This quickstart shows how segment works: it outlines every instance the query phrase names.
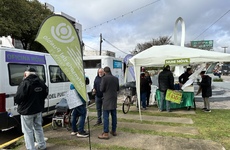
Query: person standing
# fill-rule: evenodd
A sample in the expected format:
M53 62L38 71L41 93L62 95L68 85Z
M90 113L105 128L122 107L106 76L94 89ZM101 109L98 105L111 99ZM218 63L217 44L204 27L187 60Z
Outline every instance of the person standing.
M72 125L72 130L71 135L76 135L77 133L77 137L84 138L88 137L89 135L89 133L84 130L86 116L87 112L86 107L86 102L77 91L75 92L77 92L77 96L79 97L83 104L74 108L73 108L71 121ZM75 88L73 84L70 85L70 90L77 90ZM79 117L79 121L78 130L76 126L77 121L77 117Z
M192 73L192 68L187 68L186 72L185 72L179 76L179 83L182 88L183 84L185 84L189 79L189 77Z
M141 73L140 78L140 96L142 104L142 107L145 111L146 109L146 102L148 89L149 83L147 79L145 77L145 73Z
M149 107L149 100L151 92L151 89L152 81L150 77L149 72L146 71L145 74L145 78L147 79L148 83L146 97L146 107Z
M101 69L98 69L98 72L96 77L94 81L94 84L93 93L95 93L96 108L97 110L97 121L95 125L101 125L102 123L102 106L103 92L100 91L101 80L104 75L104 71L103 68L99 68Z
M221 69L220 65L217 65L213 71L213 73L214 75L219 77L220 79L221 77Z
M171 112L170 107L170 101L167 101L165 99L167 89L175 90L174 89L174 78L172 72L170 70L170 66L168 65L166 66L165 66L162 72L160 72L158 79L160 94L161 99L160 102L160 111L163 111L164 107L164 102L166 101L166 110L169 112Z
M119 82L118 78L112 75L109 67L105 67L104 69L105 75L102 79L100 87L100 89L103 93L103 125L104 125L102 134L97 137L100 139L109 139L109 118L109 114L111 114L112 124L112 129L110 132L113 136L115 136L117 135L116 131L117 125L117 109L116 111L117 105L117 93L119 90Z
M206 112L211 112L210 107L209 97L213 96L212 95L212 90L211 86L212 78L207 75L205 75L205 71L201 71L200 75L202 79L199 85L200 86L198 91L196 95L198 95L202 90L202 96L204 103L204 108L202 110Z
M28 150L36 150L34 141L34 137L36 138L35 139L38 144L38 149L46 150L46 143L44 139L44 135L42 125L42 112L44 108L45 100L48 94L48 88L45 84L36 74L36 70L33 68L27 68L25 72L24 73L24 78L22 82L18 86L16 94L14 98L14 102L19 105L18 106L17 110L21 117L21 121L22 131L24 135L25 144L27 149Z

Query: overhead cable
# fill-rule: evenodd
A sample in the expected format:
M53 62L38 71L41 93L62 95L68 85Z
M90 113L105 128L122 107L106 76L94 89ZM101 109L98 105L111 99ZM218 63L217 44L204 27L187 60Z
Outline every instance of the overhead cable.
M123 53L127 54L129 54L121 50L112 44L108 41L103 38L103 41L107 42L108 44L112 46L118 50Z
M110 22L116 20L125 16L133 13L148 6L153 4L161 0L157 0L157 1L152 2L143 6L133 10L129 12L114 18L106 21L97 25L84 29L83 31L89 30L97 27Z
M204 33L216 23L228 13L230 12L230 10L229 10L226 12L213 23L201 33L197 36L194 40L198 38L199 37Z

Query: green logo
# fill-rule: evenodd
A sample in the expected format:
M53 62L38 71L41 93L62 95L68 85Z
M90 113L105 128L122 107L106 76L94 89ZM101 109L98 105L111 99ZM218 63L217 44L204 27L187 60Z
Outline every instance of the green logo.
M83 63L81 51L81 45L77 34L75 29L71 23L64 17L59 15L53 15L45 20L43 24L41 25L40 30L37 36L36 40L44 46L66 75L70 81L74 84L75 88L79 93L85 100L87 99L86 92L85 80L83 68Z

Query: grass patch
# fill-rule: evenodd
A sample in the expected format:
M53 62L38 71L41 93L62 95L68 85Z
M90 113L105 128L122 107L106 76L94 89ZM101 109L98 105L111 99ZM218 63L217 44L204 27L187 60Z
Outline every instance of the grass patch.
M82 141L80 142L76 140L68 140L68 142L65 142L67 141L59 138L50 138L48 142L56 145L60 145L64 146L62 145L71 146L76 146L76 148L85 148L89 147L89 145L88 140ZM138 150L136 149L135 149L119 146L103 145L103 141L102 144L96 143L91 143L91 147L95 148L93 149L108 150Z
M155 116L167 117L190 118L193 120L194 124L173 123L152 121L146 120L141 121L138 119L118 118L118 132L122 132L139 134L154 135L164 136L177 137L187 138L200 139L211 140L222 144L225 148L230 150L230 125L229 121L230 115L230 110L214 109L211 113L207 113L197 109L195 114L190 114L168 113L164 113L153 111L142 111L142 115ZM126 127L119 127L119 122L135 123L157 125L163 125L175 127L193 127L197 129L199 133L198 135L194 135L178 133L170 132L162 132L155 130L151 130L147 129L145 130L137 129ZM78 140L63 140L63 138L49 138L48 142L57 145L65 145L69 146L73 145L79 148L81 147L88 148L88 139L83 142L79 142ZM91 143L94 149L107 150L107 149L112 150L137 150L131 148L119 146L108 145L101 143ZM139 111L129 111L128 115L139 115ZM103 128L100 126L91 126L91 130L97 128ZM95 108L90 108L89 112L96 112ZM51 126L44 130L52 130ZM122 111L118 109L118 113L122 113Z
M203 112L202 110L198 109L197 109L195 114L190 114L168 113L155 112L147 111L142 111L142 115L157 116L168 117L172 117L191 118L195 124L170 123L166 122L159 122L147 121L143 120L142 122L139 120L130 119L118 118L118 121L134 123L153 124L161 125L174 126L179 126L196 127L199 132L199 135L190 135L174 133L162 132L143 130L135 130L127 128L119 128L121 130L125 132L136 133L146 134L150 134L164 136L172 136L186 138L203 139L207 140L211 140L222 144L225 148L230 150L230 125L229 121L230 115L230 110L222 109L214 109L211 113ZM139 115L139 111L130 111L129 110L128 115ZM122 113L122 111L118 109L118 113ZM118 126L119 127L119 123Z
M223 79L221 78L215 78L214 77L213 82L223 82Z
M173 117L177 117L190 118L193 120L194 124L188 124L190 125L185 124L181 124L165 123L162 122L157 124L162 124L175 126L187 126L196 127L198 130L200 134L190 137L192 136L187 137L187 135L183 134L167 133L167 135L173 136L177 136L187 138L194 138L210 140L220 143L227 149L230 149L230 125L229 121L230 115L230 110L217 109L213 110L212 111L211 113L203 112L203 111L198 109L198 110L194 111L196 112L195 116L194 114L184 114L164 113L158 113L144 112L141 114L146 115L162 116ZM164 136L165 134L166 133L161 133L155 132L155 134Z

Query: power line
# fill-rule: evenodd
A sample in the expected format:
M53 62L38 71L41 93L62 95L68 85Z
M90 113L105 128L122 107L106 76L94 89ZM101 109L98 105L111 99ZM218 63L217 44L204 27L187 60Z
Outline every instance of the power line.
M84 43L85 46L97 51L99 50L96 50L96 49L89 46L85 44Z
M121 50L112 44L108 41L103 38L103 41L107 42L108 44L112 46L118 50L123 53L127 54L129 54Z
M89 30L93 28L95 28L102 25L110 22L116 20L125 16L133 13L139 10L151 5L161 0L156 0L158 1L155 1L151 3L147 4L143 6L133 10L129 12L114 18L106 21L97 25L84 29L83 31Z
M201 33L197 36L194 40L198 38L199 37L210 28L222 18L228 13L230 12L230 10L229 10L226 12L213 23Z

